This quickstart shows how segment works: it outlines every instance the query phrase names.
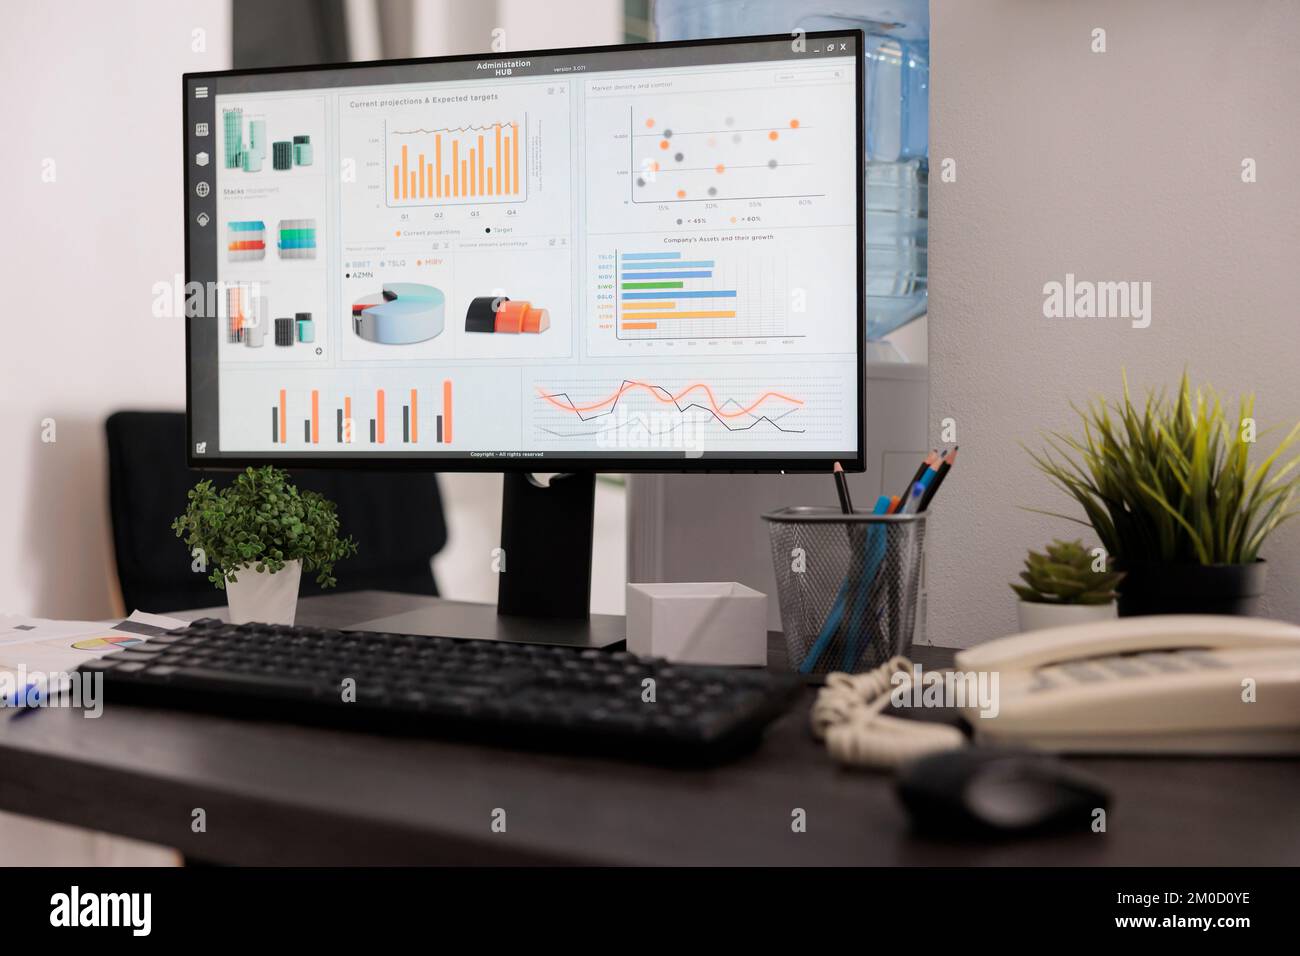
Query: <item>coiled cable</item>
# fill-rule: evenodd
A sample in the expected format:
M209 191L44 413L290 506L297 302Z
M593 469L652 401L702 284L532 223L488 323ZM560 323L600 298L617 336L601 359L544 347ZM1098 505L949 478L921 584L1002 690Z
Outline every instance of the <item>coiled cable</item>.
M913 664L906 657L896 656L876 669L856 675L838 672L829 674L813 706L811 717L813 733L825 742L832 757L840 763L855 766L892 769L909 760L934 752L964 747L965 737L958 728L943 724L903 719L883 714L893 690L912 685ZM895 683L895 674L906 674L905 680Z

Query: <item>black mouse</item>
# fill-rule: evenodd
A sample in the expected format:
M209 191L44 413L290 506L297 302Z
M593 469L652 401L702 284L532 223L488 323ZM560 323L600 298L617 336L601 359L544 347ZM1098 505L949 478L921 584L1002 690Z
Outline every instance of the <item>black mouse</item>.
M1109 809L1110 795L1099 781L1051 756L1033 751L969 747L932 754L914 761L901 770L897 782L898 794L919 829L978 836L1054 831L1091 832L1097 809Z

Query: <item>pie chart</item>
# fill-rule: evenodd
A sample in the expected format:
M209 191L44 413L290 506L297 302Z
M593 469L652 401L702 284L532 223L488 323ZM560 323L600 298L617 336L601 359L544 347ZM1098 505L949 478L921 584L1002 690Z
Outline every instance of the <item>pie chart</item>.
M416 283L395 282L383 284L381 292L357 299L352 306L354 334L367 341L387 345L413 344L434 338L443 331L445 315L445 294L438 288Z
M72 648L80 650L101 650L113 647L124 648L144 641L142 637L127 635L105 635L107 636L84 639L73 643Z

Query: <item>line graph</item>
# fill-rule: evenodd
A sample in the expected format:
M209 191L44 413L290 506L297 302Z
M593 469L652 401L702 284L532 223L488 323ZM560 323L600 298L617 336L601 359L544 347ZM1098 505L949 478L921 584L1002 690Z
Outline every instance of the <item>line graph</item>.
M776 391L766 391L746 407L729 399L720 405L710 386L704 383L695 383L674 394L662 386L628 380L624 380L615 392L606 398L583 405L576 404L567 396L551 395L539 387L538 392L546 401L558 408L575 413L582 419L591 414L605 414L613 411L624 394L633 389L644 390L660 403L671 404L680 412L693 408L706 408L698 401L686 401L687 396L699 391L707 401L707 409L721 421L750 415L769 398L799 406L804 404L802 400Z
M627 378L605 386L589 380L539 382L534 385L535 400L532 418L534 439L543 444L597 440L601 446L648 447L769 445L775 437L782 443L833 443L842 420L842 405L838 382L814 379L773 386L762 385L756 377L737 375L672 382Z

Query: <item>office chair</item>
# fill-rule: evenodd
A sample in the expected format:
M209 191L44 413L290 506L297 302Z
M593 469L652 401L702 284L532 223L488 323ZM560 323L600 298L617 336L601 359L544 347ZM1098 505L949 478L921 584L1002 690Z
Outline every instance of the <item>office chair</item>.
M127 611L163 612L224 604L224 595L207 580L207 574L191 570L192 559L169 525L185 508L187 491L206 476L221 488L233 478L233 472L189 470L186 466L184 413L120 411L107 418L110 508L118 577ZM358 541L358 553L335 566L338 587L326 593L371 589L438 595L429 560L446 544L447 534L436 476L424 473L291 469L291 478L300 489L320 492L338 505L342 535L350 534ZM311 575L303 571L301 595L323 594Z

